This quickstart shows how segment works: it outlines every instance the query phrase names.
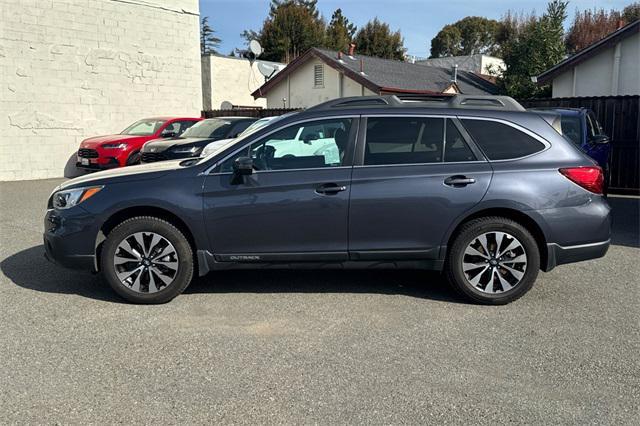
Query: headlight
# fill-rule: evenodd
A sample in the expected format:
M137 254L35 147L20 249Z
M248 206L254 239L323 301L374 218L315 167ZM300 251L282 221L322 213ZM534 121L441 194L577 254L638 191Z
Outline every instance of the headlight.
M93 187L87 187L58 191L53 194L52 204L55 209L67 209L79 204L88 199L100 191L104 186L95 186Z
M172 152L182 154L189 154L196 155L204 148L196 146L192 146L194 147L176 147L171 149Z
M104 149L125 149L129 146L125 143L120 143L118 144L105 144L101 146Z

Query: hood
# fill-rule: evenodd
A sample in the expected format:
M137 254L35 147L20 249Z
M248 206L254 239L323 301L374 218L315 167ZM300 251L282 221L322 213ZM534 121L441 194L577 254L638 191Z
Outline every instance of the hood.
M189 138L177 137L179 138L161 139L156 139L148 142L142 147L142 152L162 152L170 148L177 146L187 145L200 146L204 147L209 143L216 140L215 138Z
M145 137L118 134L114 135L109 135L99 136L88 138L82 141L79 148L95 148L101 146L102 144L109 143L125 142L132 141L140 139Z
M131 166L92 173L69 180L60 185L56 190L72 187L97 185L127 181L136 181L157 178L174 170L183 168L180 164L183 160L176 160L172 161L167 161Z

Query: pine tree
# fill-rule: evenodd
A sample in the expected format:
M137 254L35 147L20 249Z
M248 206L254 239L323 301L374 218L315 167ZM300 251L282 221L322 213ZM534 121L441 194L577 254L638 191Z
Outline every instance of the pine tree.
M342 13L341 9L337 8L333 14L329 26L327 27L326 34L325 46L331 49L341 51L348 51L349 45L352 41L356 32L356 26L349 21Z
M214 54L218 53L216 49L219 45L222 40L214 35L215 32L208 23L209 16L202 18L200 28L200 47L202 55L210 54Z
M358 31L355 37L356 48L357 52L364 55L373 56L389 59L404 60L405 49L403 43L404 41L399 31L392 32L388 24L381 22L378 18L374 18Z

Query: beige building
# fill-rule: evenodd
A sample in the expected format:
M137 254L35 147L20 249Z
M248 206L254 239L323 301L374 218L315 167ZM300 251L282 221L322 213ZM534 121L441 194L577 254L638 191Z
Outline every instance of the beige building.
M36 179L62 176L66 167L83 138L103 134L118 133L137 119L159 115L201 116L202 98L199 43L199 0L174 0L167 2L156 0L110 0L78 1L0 0L0 92L0 180Z
M286 64L257 60L251 63L246 58L215 55L203 55L202 63L203 108L207 110L220 109L229 104L236 106L267 107L266 99L255 98L250 94L266 82L265 77L260 70L274 70L272 77L280 70L284 68Z
M252 93L255 99L266 98L267 108L302 108L311 106L334 98L380 94L417 95L422 96L439 95L451 93L480 94L493 94L498 91L495 85L471 72L459 71L455 76L450 69L427 66L354 54L350 55L324 49L312 48L289 64L274 77Z
M614 32L605 38L561 62L536 78L539 85L552 83L552 94L554 98L565 97L606 96L629 95L640 95L640 19Z

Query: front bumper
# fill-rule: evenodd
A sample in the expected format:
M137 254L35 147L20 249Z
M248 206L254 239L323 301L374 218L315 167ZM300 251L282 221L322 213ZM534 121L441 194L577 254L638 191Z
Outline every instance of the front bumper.
M98 159L98 161L103 160L103 162L98 162L86 164L81 163L80 158L76 163L76 167L81 169L98 171L102 170L106 170L115 168L120 167L120 164L116 158L111 157L106 159Z
M95 238L97 231L94 226L95 222L93 216L74 206L75 213L70 214L66 212L63 213L52 209L48 210L45 216L43 237L45 250L45 257L51 262L67 268L95 271L97 268L95 252Z

